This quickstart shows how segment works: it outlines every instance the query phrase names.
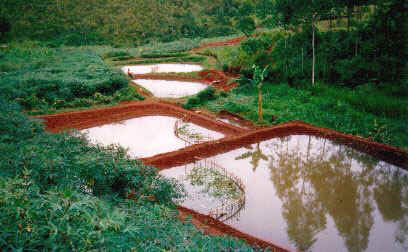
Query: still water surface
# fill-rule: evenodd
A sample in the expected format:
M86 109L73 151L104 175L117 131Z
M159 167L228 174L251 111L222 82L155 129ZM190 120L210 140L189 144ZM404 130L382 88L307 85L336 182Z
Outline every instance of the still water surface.
M135 74L139 74L160 73L168 73L172 72L174 73L191 72L200 71L204 69L199 65L189 64L152 64L151 65L147 65L125 66L120 69L126 74L129 72Z
M160 80L140 79L131 81L145 88L151 92L155 97L164 98L179 98L196 94L204 89L208 86L201 83L196 82L176 81Z
M212 157L215 162L242 179L246 187L246 207L234 218L230 219L226 223L242 231L292 250L309 251L408 251L408 173L404 170L342 145L338 145L328 140L311 136L296 136L276 138ZM187 167L183 166L162 171L161 174L168 177L181 178ZM182 205L206 214L202 207L202 202L189 198ZM186 188L191 191L191 185L186 184ZM185 179L182 183L188 183Z
M166 116L143 116L112 124L108 124L83 130L81 132L86 133L88 138L91 143L97 143L106 146L112 144L118 144L125 148L128 148L128 152L132 157L137 158L149 157L158 154L177 150L186 147L185 143L174 135L174 126L178 118ZM208 138L217 139L224 137L223 134L213 131L207 129L191 123L187 123L190 130Z

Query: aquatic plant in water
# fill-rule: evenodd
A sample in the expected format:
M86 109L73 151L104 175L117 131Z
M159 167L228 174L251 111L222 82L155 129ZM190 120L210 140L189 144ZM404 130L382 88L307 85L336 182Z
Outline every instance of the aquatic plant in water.
M240 198L240 189L236 183L229 177L224 175L220 172L214 169L213 169L199 165L201 166L196 166L189 171L186 176L186 179L190 181L191 185L199 186L203 187L202 193L206 193L211 196L223 200L236 200Z

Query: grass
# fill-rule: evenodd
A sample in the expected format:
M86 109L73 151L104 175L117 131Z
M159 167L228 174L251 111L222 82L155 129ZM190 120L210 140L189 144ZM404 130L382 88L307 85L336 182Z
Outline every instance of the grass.
M192 62L197 63L202 62L206 60L206 57L198 56L196 56L192 55L194 56L176 57L169 58L151 59L143 59L135 61L130 61L126 63L129 64L134 65L145 64L149 64L168 63L173 63Z
M408 115L408 101L402 96L390 96L377 88L368 85L354 90L339 87L335 87L321 84L315 87L307 86L298 89L289 87L285 84L273 84L269 83L263 86L263 101L264 119L267 124L276 124L296 120L301 120L321 127L325 127L352 134L370 138L376 141L408 149L408 128L406 127ZM224 109L239 114L247 119L257 122L257 94L254 88L247 87L234 90L228 97L218 96L216 100L204 103L209 110L216 112Z
M19 44L12 46L5 51L0 64L0 93L23 106L25 110L37 113L51 113L62 109L82 107L88 107L96 105L116 104L122 101L144 99L128 86L128 81L120 71L105 64L99 55L86 48L62 48L54 49L43 47L36 47L29 49L32 45ZM123 52L106 54L107 57L126 54Z

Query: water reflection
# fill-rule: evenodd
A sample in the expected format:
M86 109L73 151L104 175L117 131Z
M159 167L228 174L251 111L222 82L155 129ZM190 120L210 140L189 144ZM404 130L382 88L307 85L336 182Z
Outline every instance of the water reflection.
M260 149L260 144L259 142L256 146L255 150L252 152L250 151L246 152L235 158L237 160L249 158L251 158L250 164L251 163L253 167L253 171L256 171L256 169L258 166L259 162L261 159L267 161L268 159L268 157L263 153L261 147ZM249 149L253 149L250 145Z
M370 232L374 223L374 199L377 204L379 210L385 221L399 221L399 232L395 238L402 243L406 243L407 223L403 217L407 215L403 210L401 171L393 169L390 165L385 164L375 167L379 162L366 155L344 146L327 145L325 140L315 140L309 136L306 150L300 150L299 141L296 146L289 148L289 138L281 139L280 143L270 147L274 149L272 158L269 164L271 179L277 191L279 197L283 202L282 217L287 221L287 233L290 239L300 251L306 251L311 249L316 240L316 235L325 228L328 215L332 218L339 235L343 238L348 251L365 251L368 247Z
M408 251L408 172L399 168L342 145L337 145L329 140L308 136L291 136L283 138L276 138L212 157L217 163L242 180L245 186L245 208L240 212L239 219L230 220L226 223L249 234L293 250L306 251ZM189 207L198 211L193 202ZM172 174L171 168L167 173Z

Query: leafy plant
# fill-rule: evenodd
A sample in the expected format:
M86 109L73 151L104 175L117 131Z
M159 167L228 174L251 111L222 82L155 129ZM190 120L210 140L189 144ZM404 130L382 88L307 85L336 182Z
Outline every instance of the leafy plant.
M259 66L255 65L252 66L253 71L253 75L252 79L250 79L243 77L237 81L242 82L249 82L251 86L256 87L258 91L258 121L263 121L262 102L262 86L264 82L265 77L267 77L269 69L269 66L267 66L263 69L259 68Z

